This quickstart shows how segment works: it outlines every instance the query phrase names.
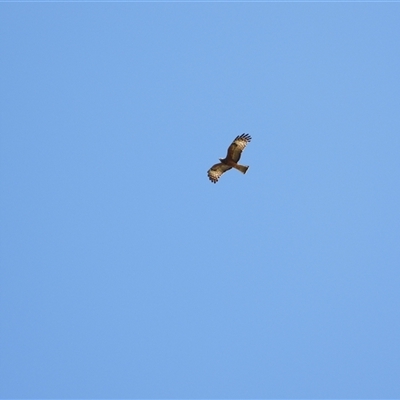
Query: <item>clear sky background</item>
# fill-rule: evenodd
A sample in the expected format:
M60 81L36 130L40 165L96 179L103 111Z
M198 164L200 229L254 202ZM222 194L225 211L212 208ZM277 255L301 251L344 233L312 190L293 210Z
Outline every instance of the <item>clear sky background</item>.
M60 398L159 398L400 397L400 3L129 3L17 4L0 4L1 62L1 143L0 398ZM206 170L221 158L236 135L246 132L254 137L240 160L250 166L246 176L231 170L215 185L207 179Z

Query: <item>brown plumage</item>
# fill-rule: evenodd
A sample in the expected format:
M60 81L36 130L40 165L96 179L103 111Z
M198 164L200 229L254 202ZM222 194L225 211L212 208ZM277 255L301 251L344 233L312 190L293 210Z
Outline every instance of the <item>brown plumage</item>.
M241 171L244 175L249 167L241 165L237 163L240 159L242 152L251 140L251 136L248 134L243 134L236 137L228 149L226 158L220 160L221 162L212 166L208 171L208 176L210 180L214 183L216 183L222 174L232 168L234 168Z

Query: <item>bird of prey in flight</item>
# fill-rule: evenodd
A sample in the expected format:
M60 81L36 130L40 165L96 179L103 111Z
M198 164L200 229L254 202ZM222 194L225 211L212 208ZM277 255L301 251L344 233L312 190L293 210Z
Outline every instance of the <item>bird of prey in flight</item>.
M226 158L222 159L219 159L221 162L214 165L208 170L208 176L211 182L216 183L221 175L232 168L234 168L245 174L249 166L245 166L238 164L242 152L251 140L251 136L244 133L236 137L228 149Z

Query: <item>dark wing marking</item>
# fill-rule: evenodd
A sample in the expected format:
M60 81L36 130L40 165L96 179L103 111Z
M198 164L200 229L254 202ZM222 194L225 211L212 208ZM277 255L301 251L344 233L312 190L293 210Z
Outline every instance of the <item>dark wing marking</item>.
M222 174L231 169L231 167L227 165L222 163L218 163L218 164L213 165L208 171L207 173L210 180L211 181L214 183L216 183Z
M229 146L226 159L233 160L231 161L237 162L240 160L241 154L247 145L251 140L251 136L248 134L243 134L241 135L236 137L230 146Z

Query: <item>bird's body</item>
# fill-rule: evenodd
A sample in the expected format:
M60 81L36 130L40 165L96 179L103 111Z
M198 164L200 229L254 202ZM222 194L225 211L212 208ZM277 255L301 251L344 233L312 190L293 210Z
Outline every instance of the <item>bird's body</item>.
M251 136L248 134L243 134L236 137L232 143L229 147L227 152L227 156L223 159L219 159L221 162L214 165L208 170L208 176L210 180L214 183L216 183L222 174L232 168L236 169L245 174L249 167L238 164L242 152L245 148L247 144L251 141Z

